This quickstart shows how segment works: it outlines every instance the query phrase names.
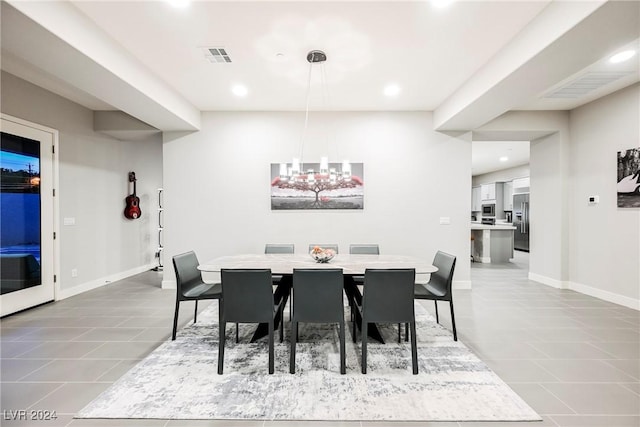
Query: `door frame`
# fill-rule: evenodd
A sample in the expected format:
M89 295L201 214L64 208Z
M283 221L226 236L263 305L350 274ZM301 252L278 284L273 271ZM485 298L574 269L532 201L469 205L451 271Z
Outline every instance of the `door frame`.
M59 163L58 159L59 151L59 131L55 129L12 116L4 113L0 113L0 118L7 121L15 124L51 134L53 150L52 157L52 174L51 172L53 194L52 199L53 216L52 221L52 231L56 236L53 240L53 252L51 262L54 277L53 284L53 300L58 301L60 293L60 245L59 218L59 199L58 195L59 181ZM17 310L17 312L31 307L26 307ZM8 313L7 315L14 313Z

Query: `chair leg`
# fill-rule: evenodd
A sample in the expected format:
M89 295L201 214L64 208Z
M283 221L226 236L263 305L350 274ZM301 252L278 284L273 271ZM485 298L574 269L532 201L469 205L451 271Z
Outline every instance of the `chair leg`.
M409 338L409 323L405 323L405 342L408 342Z
M236 334L235 335L235 340L236 344L239 343L239 323L235 323L235 330Z
M218 366L218 373L219 375L223 374L224 353L225 341L225 330L226 324L224 321L220 321L219 330L219 343Z
M410 322L411 330L411 339L412 361L413 373L414 375L418 374L417 350L416 327L415 320L414 320Z
M401 343L402 339L402 323L398 323L398 343Z
M284 317L283 318L284 307L281 307L281 316L279 328L279 342L282 343L283 343L283 339Z
M269 323L269 332L268 330L269 336L269 374L273 374L274 372L274 322L272 319Z
M198 300L195 300L195 304L194 317L194 324L195 324L197 320L198 304Z
M177 326L179 310L179 306L180 302L177 298L176 300L176 304L174 316L173 329L172 336L172 340L176 340Z
M298 321L292 320L291 325L291 333L290 356L290 373L293 374L295 373L296 346L297 341L296 338L296 333L298 325Z
M368 323L363 318L362 323L362 331L361 329L362 335L362 374L366 374L367 372L367 347L368 327Z
M437 300L434 300L435 309L436 319L437 323L439 323L439 319L438 310Z
M352 337L353 343L356 343L357 337L357 328L355 316L354 314L352 323L353 329ZM353 312L352 313L353 315Z
M457 341L457 333L456 329L454 311L453 302L451 299L450 304L451 317L453 333L454 341Z
M343 318L340 322L340 370L341 374L346 374L346 366L345 333L345 324Z
M289 294L289 314L291 320L293 317L293 307L292 309L293 301L293 289L291 286ZM283 320L283 315L281 320L282 322Z

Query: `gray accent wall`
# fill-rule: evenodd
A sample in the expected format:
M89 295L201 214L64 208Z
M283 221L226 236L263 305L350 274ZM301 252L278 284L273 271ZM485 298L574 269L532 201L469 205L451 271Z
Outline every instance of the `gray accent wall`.
M160 134L142 140L132 141L114 139L94 131L92 111L8 73L1 72L1 113L59 130L58 166L59 184L57 191L60 215L56 219L60 247L59 298L69 296L146 269L154 265L154 256L157 245L157 188L162 186L162 143ZM137 188L143 217L135 221L124 219L125 198L129 191L127 176L128 171L135 171L138 179ZM75 218L75 226L63 226L64 217ZM71 269L77 269L78 277L71 277Z

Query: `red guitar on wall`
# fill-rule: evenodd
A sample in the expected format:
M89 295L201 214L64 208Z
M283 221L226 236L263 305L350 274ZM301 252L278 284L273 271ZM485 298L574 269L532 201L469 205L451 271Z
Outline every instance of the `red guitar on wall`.
M139 205L140 199L136 195L136 181L135 172L129 172L129 182L133 182L133 193L125 198L126 206L124 212L124 216L129 219L136 219L140 217L141 211Z

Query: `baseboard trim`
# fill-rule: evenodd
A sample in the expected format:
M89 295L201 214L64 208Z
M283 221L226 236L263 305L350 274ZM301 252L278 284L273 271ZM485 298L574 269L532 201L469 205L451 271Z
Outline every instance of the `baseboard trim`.
M459 290L472 289L472 282L469 280L462 280L458 281L454 281L452 287L454 289Z
M175 280L163 280L161 284L161 288L164 289L175 289L177 288L177 284Z
M634 299L590 286L574 282L569 282L569 289L606 301L627 307L635 310L640 311L640 300Z
M583 284L569 281L562 281L530 272L528 276L529 279L545 285L559 289L567 289L603 300L609 302L627 307L636 310L640 311L640 300L638 300Z
M529 272L528 275L529 280L535 281L548 286L559 289L569 289L568 282L554 279L534 273Z
M156 265L154 264L149 264L147 265L141 266L125 271L104 277L81 284L68 289L61 289L57 296L57 300L61 300L98 288L119 280L150 270Z

